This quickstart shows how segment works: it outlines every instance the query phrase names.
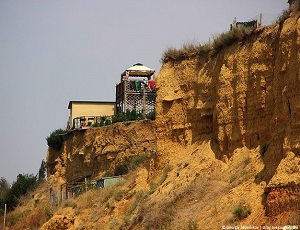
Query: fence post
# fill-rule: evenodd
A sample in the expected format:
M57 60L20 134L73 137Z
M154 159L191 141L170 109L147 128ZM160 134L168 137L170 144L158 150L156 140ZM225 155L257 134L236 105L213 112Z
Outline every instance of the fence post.
M85 187L86 193L88 189L87 186L87 179L85 177Z
M123 88L124 92L124 101L123 108L124 106L124 111L121 112L124 112L126 114L127 107L126 109L127 101L127 80L125 80L123 81L124 85L124 90Z
M49 191L50 196L49 197L52 204L52 188L50 188Z
M66 194L66 200L69 200L68 185L67 181L66 183L65 187L66 186L65 190Z
M5 230L6 222L6 215L7 209L7 205L5 202L4 209L4 219L3 226Z
M146 112L146 102L145 87L145 83L143 86L143 100L142 104L143 102L142 111L145 118Z
M63 192L62 185L61 183L60 190L60 194L61 198L60 196L61 200L61 204L63 201Z
M262 13L260 13L260 18L259 27L263 26L262 25Z

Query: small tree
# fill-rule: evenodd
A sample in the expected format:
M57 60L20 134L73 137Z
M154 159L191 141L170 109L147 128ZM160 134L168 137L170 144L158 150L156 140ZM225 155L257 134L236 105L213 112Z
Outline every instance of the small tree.
M41 182L45 180L46 176L46 164L44 160L42 160L41 165L38 172L38 181Z
M1 177L0 182L0 198L4 199L6 194L10 188L10 186L6 179L3 177Z
M4 207L6 194L7 194L10 188L10 186L6 179L3 177L1 177L0 182L0 214L1 216L4 212Z
M37 179L35 176L27 174L19 174L17 177L17 181L13 183L10 189L7 194L5 199L5 203L7 203L7 206L8 210L12 210L18 205L19 199L22 196L26 194L31 190L34 189L37 184Z

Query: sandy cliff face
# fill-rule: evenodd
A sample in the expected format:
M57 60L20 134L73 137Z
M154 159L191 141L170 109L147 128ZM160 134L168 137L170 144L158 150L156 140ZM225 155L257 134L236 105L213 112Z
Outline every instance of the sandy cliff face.
M77 181L83 178L96 178L105 175L119 175L124 173L126 160L135 155L143 153L150 153L156 150L156 139L155 122L148 120L139 122L117 123L109 126L78 131L68 134L67 139L59 152L49 148L47 156L47 162L49 181L52 186L59 188L60 184L67 182L72 182Z
M238 43L224 49L214 57L207 59L203 57L177 62L168 62L163 65L158 77L157 88L157 126L158 152L163 152L161 164L175 158L177 153L168 147L176 145L183 150L189 146L205 140L209 140L213 151L218 159L226 159L231 157L235 149L243 147L250 149L260 148L261 155L264 165L263 170L256 175L256 182L266 181L268 185L267 191L269 195L267 200L271 206L267 210L274 210L278 205L284 207L284 198L278 199L281 193L274 189L279 186L283 189L288 186L292 194L299 194L299 189L294 188L299 185L300 175L300 82L299 66L300 58L300 22L297 14L282 23L272 27L265 27L255 32L246 41ZM272 202L277 205L272 207Z

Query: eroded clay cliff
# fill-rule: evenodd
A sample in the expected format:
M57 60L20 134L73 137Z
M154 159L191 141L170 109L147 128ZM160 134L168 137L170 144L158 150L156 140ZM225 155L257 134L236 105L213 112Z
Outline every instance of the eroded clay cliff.
M276 195L280 196L276 189L279 185L282 191L286 187L291 194L299 196L300 166L300 78L299 70L300 54L300 23L298 13L284 22L271 27L265 27L257 30L246 40L235 44L222 50L215 56L210 58L202 57L176 62L170 62L164 63L159 74L157 85L157 130L158 152L163 152L166 162L178 155L168 147L175 143L183 149L195 143L206 140L211 142L211 147L217 158L224 161L232 156L235 149L243 147L250 149L259 148L264 167L255 177L256 183L266 180L269 206L266 212L273 213L283 211L277 205L289 209L283 198L272 207L272 199L276 199ZM299 201L299 197L294 199L294 203Z

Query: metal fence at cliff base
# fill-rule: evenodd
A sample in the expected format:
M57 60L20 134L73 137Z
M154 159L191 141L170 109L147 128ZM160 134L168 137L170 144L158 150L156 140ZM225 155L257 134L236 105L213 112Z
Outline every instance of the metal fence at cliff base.
M85 177L84 181L70 182L65 183L60 185L60 190L56 190L52 188L50 188L50 200L52 204L57 204L62 203L62 202L85 192L86 192L91 189L100 189L115 185L125 179L121 176L114 176L112 177L105 177L93 180L87 180Z

